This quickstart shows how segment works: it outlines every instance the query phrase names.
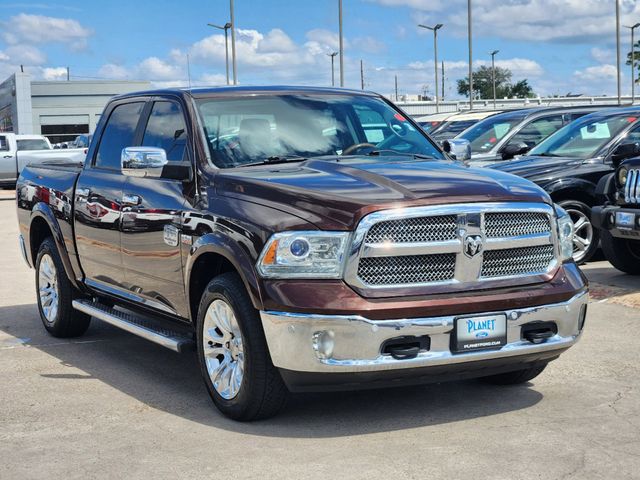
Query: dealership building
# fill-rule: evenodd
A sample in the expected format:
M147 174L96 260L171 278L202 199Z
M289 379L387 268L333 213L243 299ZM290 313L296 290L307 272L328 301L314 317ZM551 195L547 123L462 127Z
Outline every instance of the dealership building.
M90 133L94 131L103 109L109 99L115 95L149 89L151 84L145 81L77 81L33 81L28 73L19 72L12 75L0 84L0 131L9 131L20 134L41 134L47 136L53 144L73 140L77 135Z

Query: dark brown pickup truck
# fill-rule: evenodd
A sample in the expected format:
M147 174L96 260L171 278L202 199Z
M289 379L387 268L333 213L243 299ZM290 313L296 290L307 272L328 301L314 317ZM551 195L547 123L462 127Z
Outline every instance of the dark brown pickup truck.
M35 267L39 311L46 330L59 337L83 335L94 317L177 351L196 345L204 381L217 408L234 419L248 420L272 416L282 407L289 391L356 389L482 376L497 385L527 382L578 340L584 324L588 297L586 281L572 260L572 220L535 184L502 172L469 168L459 161L468 154L453 142L445 154L404 114L379 95L350 90L288 87L157 90L115 98L106 107L83 165L55 164L26 167L18 181L17 194L20 240L26 261Z

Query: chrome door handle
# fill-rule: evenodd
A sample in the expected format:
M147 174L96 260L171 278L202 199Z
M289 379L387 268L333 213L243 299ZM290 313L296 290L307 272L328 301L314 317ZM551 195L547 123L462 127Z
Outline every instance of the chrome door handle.
M136 206L140 204L142 200L140 196L138 195L124 193L122 199L122 206Z
M77 188L76 191L76 195L78 196L87 197L91 194L91 190L88 188Z
M9 158L13 158L13 155L4 155L3 159L4 158L6 159Z

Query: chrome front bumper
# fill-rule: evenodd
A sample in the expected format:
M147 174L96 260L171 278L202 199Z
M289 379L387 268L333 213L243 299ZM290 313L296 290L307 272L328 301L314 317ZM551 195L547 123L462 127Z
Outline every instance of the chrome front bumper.
M452 353L450 348L455 316L374 321L360 316L319 315L269 311L261 312L261 318L272 361L276 367L297 372L332 373L368 372L449 365L519 356L567 349L578 340L584 320L584 307L588 302L588 293L584 290L566 302L499 312L477 312L478 316L502 313L507 314L507 344L498 350L490 350L462 353ZM385 341L402 336L421 336L428 335L430 339L430 348L409 359L396 359L380 352ZM557 334L542 343L535 344L521 338L521 325L537 321L551 321L557 324ZM334 341L333 353L325 359L318 351L318 338L324 334Z

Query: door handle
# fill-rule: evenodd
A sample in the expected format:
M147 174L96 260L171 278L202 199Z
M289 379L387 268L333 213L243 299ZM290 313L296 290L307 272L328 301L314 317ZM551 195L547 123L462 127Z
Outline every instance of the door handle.
M3 158L7 159L9 158L13 158L13 155L4 155Z
M77 188L76 191L76 195L78 196L87 197L91 194L91 190L88 188Z
M140 196L138 195L124 193L122 199L122 206L136 206L140 204L142 200Z

